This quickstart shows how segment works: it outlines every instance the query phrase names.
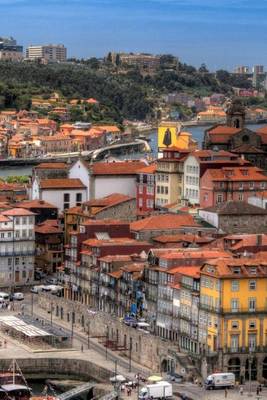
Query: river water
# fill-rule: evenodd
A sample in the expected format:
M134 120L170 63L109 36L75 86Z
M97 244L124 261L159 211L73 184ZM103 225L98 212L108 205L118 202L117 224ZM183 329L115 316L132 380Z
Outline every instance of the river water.
M2 177L4 178L9 176L13 176L32 175L32 166L18 166L16 167L0 167L0 178ZM204 132L209 126L195 126L193 127L186 127L185 130L191 133L194 139L198 142L199 148L201 148ZM149 143L152 150L153 157L157 157L157 130L154 130L146 136L150 139ZM247 127L253 131L258 129L263 126L267 124L248 124ZM140 158L144 157L144 154L140 153L134 153L130 155L132 156L126 158Z

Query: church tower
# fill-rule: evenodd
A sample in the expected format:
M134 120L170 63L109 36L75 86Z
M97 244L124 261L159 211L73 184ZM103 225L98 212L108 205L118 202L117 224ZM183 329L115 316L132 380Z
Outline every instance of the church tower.
M227 103L226 108L226 122L227 126L232 127L238 128L239 129L243 129L245 125L245 108L241 101L238 99L232 99Z

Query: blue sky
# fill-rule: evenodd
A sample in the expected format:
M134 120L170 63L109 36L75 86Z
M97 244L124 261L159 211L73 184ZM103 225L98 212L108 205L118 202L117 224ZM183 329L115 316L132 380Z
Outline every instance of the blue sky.
M23 45L47 43L64 43L67 47L69 56L83 57L102 56L110 50L121 51L140 51L156 53L171 53L177 55L183 61L198 66L204 61L212 70L222 67L230 69L239 64L245 65L262 64L267 66L267 0L0 0L0 35L12 35Z

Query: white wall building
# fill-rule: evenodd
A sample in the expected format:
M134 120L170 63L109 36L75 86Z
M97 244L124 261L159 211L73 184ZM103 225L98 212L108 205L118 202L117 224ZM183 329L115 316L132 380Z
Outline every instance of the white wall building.
M87 189L80 179L41 179L35 178L32 185L31 195L31 199L34 200L36 199L45 201L56 206L60 213L67 209L77 206L79 206L84 202L88 200L87 195Z
M267 209L267 193L265 192L261 192L263 193L259 193L258 196L254 196L248 197L248 203L255 206L265 209Z
M183 187L184 198L188 200L191 204L199 204L200 200L200 169L199 162L198 158L193 155L189 155L184 162L184 181L183 179L184 189Z
M47 61L58 62L65 62L67 57L67 50L65 46L64 45L60 45L48 44L50 45L33 46L29 46L26 50L26 57L31 60L42 59Z
M69 170L69 178L74 179L80 179L83 184L87 187L88 200L104 197L114 193L124 194L131 197L136 197L136 180L138 171L147 166L144 162L139 161L107 162L96 163L89 165L79 159Z
M14 208L0 213L0 287L14 287L32 283L34 279L35 238L34 230L35 222L35 214L30 211L20 208Z

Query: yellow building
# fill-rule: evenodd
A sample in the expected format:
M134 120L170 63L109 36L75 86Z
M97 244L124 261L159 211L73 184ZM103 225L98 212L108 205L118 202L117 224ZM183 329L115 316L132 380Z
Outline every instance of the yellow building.
M232 371L242 380L248 377L249 364L251 364L252 374L255 379L261 377L267 378L267 359L266 355L267 341L267 264L266 255L253 258L227 259L219 259L207 263L201 268L200 289L199 334L199 340L204 350L221 355L219 364L223 369Z
M183 196L183 172L184 170L183 165L186 158L189 152L175 147L170 147L163 150L163 157L158 159L157 163L156 172L156 185L155 202L156 206L160 207L175 203L180 203Z
M158 128L158 151L162 151L165 148L174 146L184 150L195 150L197 147L197 143L192 137L191 133L182 131L181 128L181 123L177 122L167 121L163 121L165 122L161 122Z

